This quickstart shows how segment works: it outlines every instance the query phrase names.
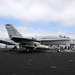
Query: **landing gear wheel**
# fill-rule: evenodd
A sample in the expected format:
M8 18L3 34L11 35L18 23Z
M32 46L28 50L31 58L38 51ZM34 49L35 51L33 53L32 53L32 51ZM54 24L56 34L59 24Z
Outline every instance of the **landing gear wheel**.
M31 50L27 49L25 50L28 52Z
M32 52L30 48L29 50L27 47L26 51L28 52Z
M57 52L61 52L61 50L57 50Z

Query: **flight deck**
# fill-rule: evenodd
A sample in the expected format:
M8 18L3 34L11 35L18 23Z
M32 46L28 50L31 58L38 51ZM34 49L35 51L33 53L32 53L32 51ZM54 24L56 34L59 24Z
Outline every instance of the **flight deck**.
M44 51L29 52L19 50L15 51L11 51L8 49L0 49L0 75L75 75L75 52L44 52L46 51L42 52Z

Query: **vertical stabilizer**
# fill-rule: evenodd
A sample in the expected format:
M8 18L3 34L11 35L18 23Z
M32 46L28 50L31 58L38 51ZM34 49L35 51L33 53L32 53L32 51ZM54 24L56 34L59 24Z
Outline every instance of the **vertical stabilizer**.
M6 24L5 26L8 32L8 34L10 38L15 37L23 37L14 27L14 26L10 24Z

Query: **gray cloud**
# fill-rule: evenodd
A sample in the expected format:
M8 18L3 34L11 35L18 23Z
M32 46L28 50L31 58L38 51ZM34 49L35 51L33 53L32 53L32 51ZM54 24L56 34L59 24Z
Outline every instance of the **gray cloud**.
M0 18L11 18L24 22L39 22L37 21L43 22L47 22L56 21L60 22L60 25L68 26L73 25L75 25L75 8L74 10L75 6L75 0L10 0L4 1L6 0L0 0Z

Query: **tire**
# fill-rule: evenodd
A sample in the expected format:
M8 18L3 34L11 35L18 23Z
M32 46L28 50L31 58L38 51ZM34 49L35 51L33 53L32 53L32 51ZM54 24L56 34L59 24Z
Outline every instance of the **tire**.
M32 50L28 48L25 50L28 52L32 52Z
M29 52L30 52L30 49L27 48L26 51Z

